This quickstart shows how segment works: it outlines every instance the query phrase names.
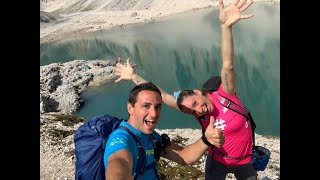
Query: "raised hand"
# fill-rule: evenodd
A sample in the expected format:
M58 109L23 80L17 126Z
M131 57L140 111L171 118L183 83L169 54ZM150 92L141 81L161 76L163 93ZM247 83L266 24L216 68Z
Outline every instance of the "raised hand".
M240 14L247 9L253 2L253 0L234 0L232 4L225 8L224 7L223 0L219 0L219 15L220 23L226 25L227 27L231 27L234 24L239 20L241 19L245 19L253 17L253 14L244 15Z
M208 141L213 145L220 148L224 143L225 139L221 129L214 126L215 120L215 119L212 115L210 118L210 122L205 132L205 135Z
M132 78L133 73L133 69L130 63L130 58L128 58L126 64L118 63L117 62L115 69L114 69L115 71L115 75L117 76L121 76L114 82L117 82L123 79L124 80L131 80Z

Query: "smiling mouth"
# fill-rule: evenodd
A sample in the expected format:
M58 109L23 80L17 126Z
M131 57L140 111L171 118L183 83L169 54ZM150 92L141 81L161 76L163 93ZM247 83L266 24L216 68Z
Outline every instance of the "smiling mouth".
M145 120L145 123L149 126L154 126L156 122L155 120Z
M209 112L207 105L205 103L204 107L205 105L203 112L203 114L205 114Z

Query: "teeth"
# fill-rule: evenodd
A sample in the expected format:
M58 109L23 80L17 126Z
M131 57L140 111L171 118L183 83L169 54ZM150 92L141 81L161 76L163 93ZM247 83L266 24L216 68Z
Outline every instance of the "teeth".
M207 113L207 112L208 108L207 110L207 106L208 105L204 104L203 113Z
M153 120L145 120L148 122L156 122Z
M147 121L149 120L145 120L146 124L150 126L154 125L155 123L155 121L149 121L151 120Z

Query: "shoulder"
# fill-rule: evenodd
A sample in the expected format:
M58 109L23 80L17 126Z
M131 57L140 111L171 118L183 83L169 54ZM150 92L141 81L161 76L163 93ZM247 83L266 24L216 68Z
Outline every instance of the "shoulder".
M220 85L218 89L218 93L225 97L233 98L238 99L237 94L236 96L236 92L235 94L226 93L228 92L224 91L224 88L223 90L222 85Z
M161 135L155 131L151 134L152 137L158 140L161 140Z
M105 154L104 156L107 158L107 157L116 152L124 149L130 152L131 153L135 154L136 150L135 151L136 145L136 143L132 136L125 130L121 129L116 129L116 130L112 132L108 138L106 143Z
M132 142L130 135L126 130L120 129L116 129L116 130L112 132L108 138L108 143L106 143L112 146L119 144L125 145L123 144L129 144L131 140Z
M219 94L224 97L232 101L241 106L243 106L241 101L235 92L234 96L233 94L230 94L224 91L221 85L218 90L218 92L217 96L219 96Z
M106 167L108 160L108 159L110 155L120 150L125 150L133 154L135 153L134 146L135 148L134 142L135 144L134 138L133 140L131 136L126 130L120 129L116 129L110 134L107 140L104 152L104 162Z
M112 132L108 138L108 143L106 143L112 145L119 144L123 144L121 145L127 144L129 146L135 141L131 134L127 130L120 128L118 128ZM120 125L119 127L124 126L128 127L127 128L131 129L131 127L130 126L126 126L127 122L123 121Z

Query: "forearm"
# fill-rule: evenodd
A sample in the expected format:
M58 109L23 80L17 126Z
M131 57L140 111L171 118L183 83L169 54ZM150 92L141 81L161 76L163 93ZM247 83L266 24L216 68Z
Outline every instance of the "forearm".
M234 64L234 51L233 38L232 31L231 27L227 27L226 25L222 24L221 25L221 31L222 35L221 44L222 42L221 49L222 59L223 67L228 69L233 68Z
M227 26L223 24L221 24L221 32L222 37L221 44L222 64L221 75L222 87L226 93L227 92L234 95L236 87L235 81L234 62L234 48L233 41L232 28Z
M185 162L180 164L184 165L184 163L188 165L192 164L198 161L203 155L206 151L207 151L208 147L202 140L203 139L200 139L194 143L187 146L183 148L179 154L184 161Z
M162 99L164 103L171 107L175 108L179 110L178 106L176 104L176 100L175 102L174 96L169 94L163 90L158 86L157 86L158 88L161 92ZM140 76L138 74L134 73L131 78L133 82L137 85L140 85L138 84L149 82L147 81Z
M111 180L133 180L133 178L131 172L131 168L128 162L122 159L114 159L110 161L109 161L106 172L106 179Z
M148 82L149 81L147 81L138 75L139 74L134 73L132 76L132 79L131 80L137 85Z

